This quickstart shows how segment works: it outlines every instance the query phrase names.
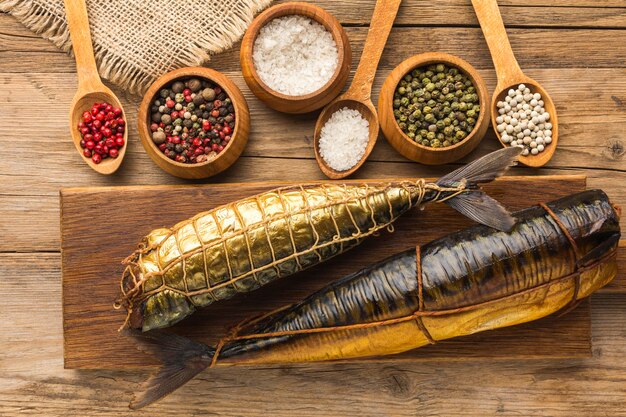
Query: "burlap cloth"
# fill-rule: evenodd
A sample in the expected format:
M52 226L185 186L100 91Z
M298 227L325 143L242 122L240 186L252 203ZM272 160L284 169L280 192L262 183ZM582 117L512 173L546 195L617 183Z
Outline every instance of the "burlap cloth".
M209 60L211 55L229 48L241 37L257 12L269 5L270 0L86 0L95 54L101 76L124 89L140 95L159 76L170 70L191 65L200 65ZM0 10L8 12L33 31L52 42L64 51L71 51L71 42L66 24L63 0L0 0Z

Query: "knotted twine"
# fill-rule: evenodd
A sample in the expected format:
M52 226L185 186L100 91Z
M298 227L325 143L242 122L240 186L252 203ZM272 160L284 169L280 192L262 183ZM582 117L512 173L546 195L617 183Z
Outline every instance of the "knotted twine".
M168 0L110 0L106 1L86 0L94 49L100 75L111 82L135 94L142 94L156 78L169 71L180 67L200 65L208 61L212 55L230 48L244 33L256 13L268 6L271 0L198 0L181 2ZM63 0L0 0L0 11L7 12L36 33L49 40L64 51L69 52L72 46L66 22Z

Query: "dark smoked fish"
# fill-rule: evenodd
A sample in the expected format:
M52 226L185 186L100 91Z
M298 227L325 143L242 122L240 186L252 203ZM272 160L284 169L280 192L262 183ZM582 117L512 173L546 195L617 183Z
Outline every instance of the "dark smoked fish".
M508 233L480 225L463 230L433 241L420 248L413 248L330 284L297 304L289 306L238 326L214 348L188 339L161 331L136 334L143 350L159 357L164 366L144 384L143 390L131 404L131 408L140 408L170 393L207 367L319 361L394 354L446 339L518 324L538 319L573 305L611 281L616 274L616 252L620 235L619 214L602 190L590 190L515 213L518 222Z
M375 184L339 183L318 184L280 188L234 202L197 215L172 227L154 230L144 238L138 249L125 261L126 267L121 283L122 294L115 307L125 307L128 312L126 323L129 327L145 331L169 326L192 314L196 309L241 293L252 291L276 279L290 275L325 261L357 245L370 235L389 227L400 216L414 207L437 201L446 203L465 215L481 223L503 230L509 229L514 222L508 212L495 201L478 189L478 184L491 181L508 169L515 161L519 153L519 148L507 148L492 153L432 183L422 180Z

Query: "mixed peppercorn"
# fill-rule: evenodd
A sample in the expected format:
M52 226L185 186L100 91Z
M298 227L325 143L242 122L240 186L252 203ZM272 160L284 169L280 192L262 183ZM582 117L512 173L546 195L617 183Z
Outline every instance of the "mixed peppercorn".
M463 140L475 127L480 111L479 98L471 79L457 68L441 64L417 68L405 75L396 88L393 104L395 118L401 130L410 138L420 145L436 148L451 146Z
M175 81L160 90L151 105L151 121L150 128L153 141L165 156L180 163L200 163L209 161L221 153L231 140L235 125L235 113L232 101L221 87L208 80L195 78L190 78Z
M99 164L103 159L110 158L118 158L120 149L125 145L124 135L125 127L125 123L122 110L106 102L94 103L90 110L82 113L82 121L77 124L82 137L80 144L83 150L83 154L86 158L90 158L95 164Z

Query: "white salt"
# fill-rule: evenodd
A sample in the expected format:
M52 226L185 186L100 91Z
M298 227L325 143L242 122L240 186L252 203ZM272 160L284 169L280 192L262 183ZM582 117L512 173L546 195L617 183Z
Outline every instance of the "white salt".
M319 141L319 150L320 154L326 163L332 168L337 171L345 171L350 169L356 165L363 156L368 143L369 135L369 122L363 117L359 111L344 107L331 115L322 128Z
M322 25L308 17L297 15L290 15L273 19L261 29L254 42L253 55L253 61L256 71L263 82L269 87L274 90L287 95L296 96L309 94L323 87L332 77L338 65L338 52L336 43L331 33Z

